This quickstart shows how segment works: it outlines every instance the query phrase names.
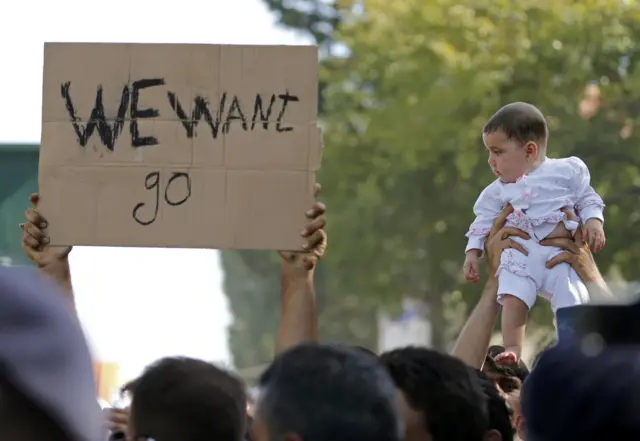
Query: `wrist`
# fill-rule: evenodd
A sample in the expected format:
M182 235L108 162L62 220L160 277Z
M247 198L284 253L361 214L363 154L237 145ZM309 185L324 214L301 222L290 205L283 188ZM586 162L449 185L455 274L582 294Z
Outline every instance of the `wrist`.
M70 268L69 263L67 258L53 262L41 263L37 263L37 267L40 272L56 279L57 280L65 280L70 279Z
M309 269L304 268L300 262L289 262L282 258L282 272L283 276L289 279L297 281L312 281L313 279L315 268Z
M467 258L473 258L478 259L481 257L482 251L483 250L477 249L471 249L467 251L466 250L466 254Z
M603 278L597 278L597 279L585 283L585 284L590 295L593 303L600 303L602 302L607 303L611 302L614 298L613 294L607 285Z
M489 276L484 288L483 295L489 297L495 298L497 295L498 285L498 281L496 275L495 277L495 272L491 272L490 271Z

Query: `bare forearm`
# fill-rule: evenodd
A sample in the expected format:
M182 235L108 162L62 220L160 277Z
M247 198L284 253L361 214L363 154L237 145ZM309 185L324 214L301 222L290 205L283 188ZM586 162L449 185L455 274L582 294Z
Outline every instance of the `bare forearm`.
M592 303L609 303L614 302L615 298L612 292L609 288L592 257L588 252L589 256L588 260L584 258L589 264L587 266L585 271L585 265L580 265L578 268L574 267L585 284L589 294Z
M282 270L282 313L276 348L278 354L294 346L307 341L317 341L317 330L316 303L314 285L314 272L293 268L287 263L283 261Z
M68 261L67 261L44 267L40 267L39 270L42 275L51 279L57 284L72 310L74 314L77 314L73 289L71 279L70 269Z
M483 366L487 352L500 309L500 305L497 302L496 298L498 286L496 278L491 278L486 284L481 297L460 333L452 351L452 355L462 360L468 365L479 369Z
M590 296L592 303L611 303L615 298L613 294L602 277L600 277L586 283L586 286Z

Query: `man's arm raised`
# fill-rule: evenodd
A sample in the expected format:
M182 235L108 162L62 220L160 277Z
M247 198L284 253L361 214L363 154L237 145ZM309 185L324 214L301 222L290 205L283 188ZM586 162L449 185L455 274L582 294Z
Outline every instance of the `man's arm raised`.
M516 236L529 240L529 235L521 230L505 226L507 216L513 212L512 205L507 205L496 219L485 243L485 250L487 258L489 277L479 301L472 312L458 337L453 349L452 354L470 366L481 369L484 362L498 315L500 311L500 306L497 302L498 281L495 276L499 264L502 251L506 248L514 248L526 255L528 253L526 249L509 237Z
M324 230L326 224L325 207L321 202L316 202L306 213L308 222L301 234L302 245L308 251L302 252L279 251L282 261L282 284L281 303L282 311L276 347L276 352L280 353L303 342L318 340L316 305L314 285L315 267L326 251L327 241L327 236ZM315 196L319 195L320 185L316 183Z
M68 256L71 251L72 247L55 247L49 245L49 238L46 233L46 229L48 225L47 220L39 213L37 209L39 198L39 194L32 194L29 199L33 206L27 210L25 214L26 222L20 225L23 231L22 242L22 247L27 256L36 264L41 274L51 278L57 282L65 294L69 303L75 312L75 303L73 290L72 286Z

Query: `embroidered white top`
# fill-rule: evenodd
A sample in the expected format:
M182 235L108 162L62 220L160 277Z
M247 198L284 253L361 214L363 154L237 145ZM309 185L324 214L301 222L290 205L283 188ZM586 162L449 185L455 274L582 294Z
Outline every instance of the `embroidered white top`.
M515 210L507 219L506 225L522 229L538 240L542 240L552 232L560 221L571 231L575 231L579 224L568 220L560 208L570 208L584 222L592 218L597 218L604 222L603 212L605 205L602 199L590 185L590 173L585 163L577 157L556 159L546 158L539 167L518 179L515 183L504 183L497 179L482 191L474 206L475 218L467 234L468 242L465 252L474 249L483 250L486 237L499 213L510 202Z

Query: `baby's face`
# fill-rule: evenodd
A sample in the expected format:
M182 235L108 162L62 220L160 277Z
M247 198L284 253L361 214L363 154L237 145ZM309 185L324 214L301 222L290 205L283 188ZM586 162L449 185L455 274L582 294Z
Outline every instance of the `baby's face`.
M509 139L501 130L493 133L483 134L483 140L489 154L488 163L495 175L499 177L502 182L513 182L527 172L528 166L526 148L520 144L517 140Z

